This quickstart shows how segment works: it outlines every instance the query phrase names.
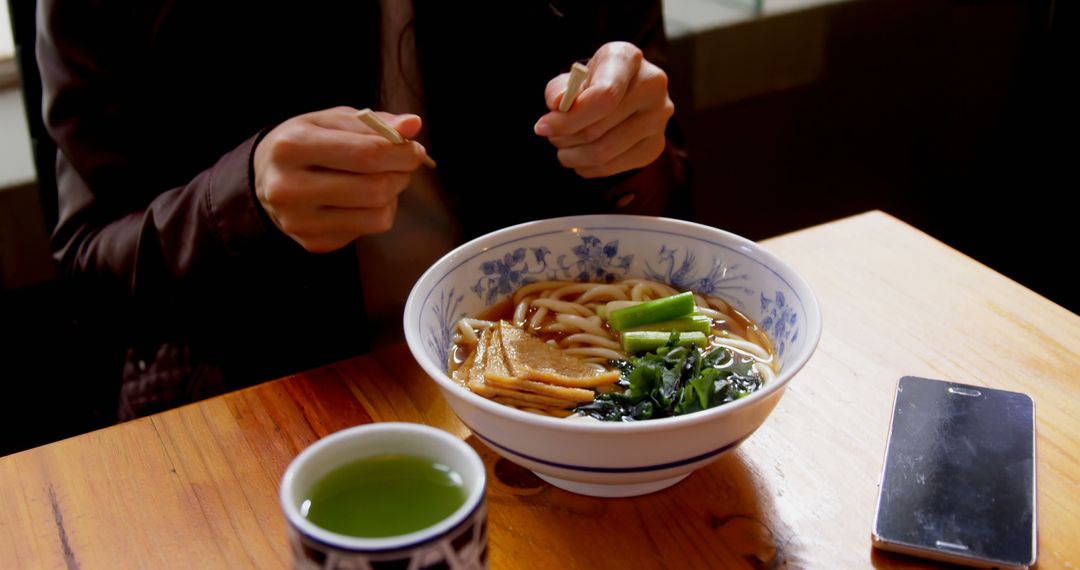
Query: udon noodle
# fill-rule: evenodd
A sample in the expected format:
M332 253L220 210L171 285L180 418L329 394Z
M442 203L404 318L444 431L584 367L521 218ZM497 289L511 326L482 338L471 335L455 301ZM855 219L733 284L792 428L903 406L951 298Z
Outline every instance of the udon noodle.
M477 347L483 339L491 337L501 321L507 326L522 330L582 362L597 373L618 371L612 361L624 361L633 356L624 352L618 333L613 330L601 313L680 293L669 285L644 279L628 279L612 283L584 283L557 281L545 281L523 285L509 297L480 316L463 318L457 323L448 365L455 378L465 376L477 357ZM753 359L753 369L759 374L763 384L771 382L778 371L778 362L773 358L771 341L761 328L718 297L694 293L696 312L709 317L711 330L705 352L722 346L735 354ZM481 388L474 378L472 383L461 381L463 385L497 401L532 412L561 417L571 416L571 409L585 398L585 392L574 392L576 401L568 395L552 396L534 383L519 385L517 391L508 394L501 385ZM590 388L593 394L617 389L612 381Z

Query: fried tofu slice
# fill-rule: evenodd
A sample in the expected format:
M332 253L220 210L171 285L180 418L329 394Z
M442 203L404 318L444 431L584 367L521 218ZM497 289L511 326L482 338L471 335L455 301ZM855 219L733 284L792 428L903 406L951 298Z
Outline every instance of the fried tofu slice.
M487 343L487 359L485 363L484 375L486 380L493 383L499 383L505 387L510 387L519 382L523 379L513 373L509 368L505 355L500 327L493 327Z
M544 396L563 402L575 404L591 402L597 394L591 390L576 388L572 388L528 380L498 376L486 378L486 383L491 386Z
M471 356L472 362L467 373L459 375L469 389L480 395L497 401L512 402L514 406L523 405L544 408L558 408L563 409L575 406L578 401L572 401L495 385L488 381L488 370L493 368L503 374L507 374L501 350L494 350L494 340L498 335L496 330L487 330L481 335L476 349Z
M491 396L485 381L485 373L489 351L490 341L493 332L492 329L484 330L479 336L477 347L473 353L472 364L465 378L467 387L471 390L483 396L491 398Z
M539 338L504 321L500 321L498 327L502 345L506 369L510 373L504 376L549 383L572 388L589 388L613 383L619 379L620 373L616 371L601 371L546 343ZM490 365L487 373L493 372Z
M485 370L485 380L488 385L513 390L532 393L565 401L573 404L591 402L595 396L595 392L587 389L566 387L547 383L524 379L510 372L509 367L505 359L505 351L502 341L501 331L496 329L487 344L488 357L487 366Z
M511 405L543 408L562 409L568 409L576 406L577 404L573 402L552 398L530 393L488 386L489 398L504 403L513 402Z

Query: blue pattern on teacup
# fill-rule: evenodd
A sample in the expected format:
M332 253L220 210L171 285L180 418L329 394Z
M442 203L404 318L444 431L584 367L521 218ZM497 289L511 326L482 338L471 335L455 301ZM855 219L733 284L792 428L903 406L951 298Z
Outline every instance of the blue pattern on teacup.
M759 260L736 248L689 235L635 228L607 228L580 233L575 230L550 232L516 238L464 262L449 272L443 288L436 287L423 310L429 315L422 318L425 344L445 367L457 320L469 314L477 314L522 286L536 281L557 279L578 281L607 282L630 277L643 277L667 283L680 290L692 290L707 296L718 296L738 308L761 325L774 341L779 358L798 340L800 301L796 307L787 300L798 298L791 286ZM456 294L456 286L467 287L472 294ZM624 252L627 246L635 252L652 251L638 255ZM766 297L765 291L774 291L772 297ZM759 267L766 271L749 269Z
M486 501L481 501L477 508L452 530L434 539L398 550L378 551L357 551L321 543L302 533L290 525L287 530L293 553L293 565L296 570L362 570L443 568L447 570L484 570L488 568L488 543L486 513Z

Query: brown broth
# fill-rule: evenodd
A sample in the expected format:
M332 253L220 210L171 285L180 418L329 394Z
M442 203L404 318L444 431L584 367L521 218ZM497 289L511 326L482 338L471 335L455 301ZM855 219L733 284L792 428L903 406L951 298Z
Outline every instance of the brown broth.
M497 322L500 320L512 320L515 307L510 296L500 301L478 314L475 318L485 320ZM472 350L472 346L453 343L450 348L448 368L451 373L458 369L465 362Z
M515 306L512 300L512 296L508 296L492 306L486 309L477 316L477 319L493 321L505 320L509 321L512 320Z
M764 348L770 357L768 364L775 372L779 372L778 368L779 364L775 356L773 345L771 340L761 327L756 323L731 306L728 313L723 313L729 316L731 320L727 322L730 327L728 330L732 333L736 334ZM743 351L736 351L742 354L747 354Z

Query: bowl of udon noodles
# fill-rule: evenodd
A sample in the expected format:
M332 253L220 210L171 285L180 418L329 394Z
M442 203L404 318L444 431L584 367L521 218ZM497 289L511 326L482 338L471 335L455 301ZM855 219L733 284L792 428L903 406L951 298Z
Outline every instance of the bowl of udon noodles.
M674 484L742 443L762 424L783 395L786 385L813 354L821 334L821 315L816 297L804 279L790 266L752 241L713 227L666 218L594 214L542 220L498 230L465 243L438 260L418 279L407 300L403 324L408 346L418 363L439 387L452 409L473 434L499 455L530 470L554 486L580 494L607 497L634 496L658 491Z

